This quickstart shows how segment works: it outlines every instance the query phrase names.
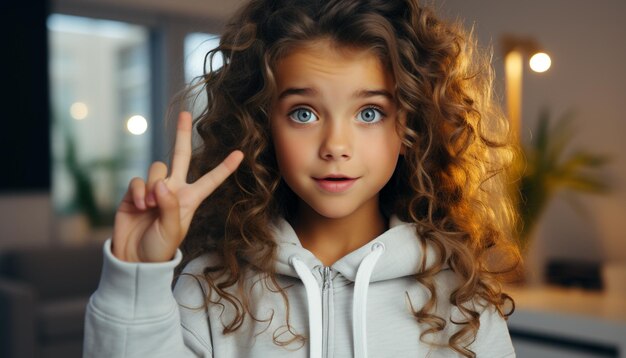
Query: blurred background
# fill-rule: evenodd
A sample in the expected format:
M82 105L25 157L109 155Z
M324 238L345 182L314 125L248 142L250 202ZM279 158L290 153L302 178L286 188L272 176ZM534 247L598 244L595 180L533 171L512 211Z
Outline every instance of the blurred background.
M2 129L0 133L0 154L3 160L0 193L0 357L59 356L80 356L84 304L97 285L101 261L101 243L110 236L114 212L132 176L144 176L151 161L168 161L172 138L165 123L176 113L171 99L203 71L204 54L217 43L223 24L243 1L191 0L33 0L29 2L5 1L0 4L0 26L2 37ZM441 16L460 21L473 30L480 47L493 49L496 94L510 119L526 158L519 163L521 180L511 184L520 194L520 213L525 220L521 242L527 264L522 281L510 289L519 307L508 322L519 357L626 357L626 191L622 183L626 182L626 119L622 107L626 102L626 22L626 2L619 0L483 1L444 0L431 2ZM552 64L536 71L530 68L529 59L538 52L547 54Z

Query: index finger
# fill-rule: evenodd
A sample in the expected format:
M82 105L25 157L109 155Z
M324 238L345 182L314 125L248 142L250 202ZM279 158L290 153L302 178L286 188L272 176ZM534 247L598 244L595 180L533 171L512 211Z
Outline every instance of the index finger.
M181 182L186 182L189 167L191 158L192 146L192 120L191 113L183 111L179 115L176 134L174 150L172 161L172 168L171 177Z
M222 182L235 171L243 159L244 155L240 150L235 150L228 155L220 164L197 180L193 185L199 188L199 192L203 194L196 196L199 198L204 198L211 194Z

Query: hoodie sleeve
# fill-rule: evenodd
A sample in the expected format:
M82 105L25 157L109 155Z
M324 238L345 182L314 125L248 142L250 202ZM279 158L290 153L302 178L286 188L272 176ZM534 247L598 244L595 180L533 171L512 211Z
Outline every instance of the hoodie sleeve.
M480 326L477 334L476 339L470 348L476 353L478 357L485 357L504 358L515 357L515 353L506 322L494 307L490 306L485 308L480 317Z
M119 260L111 253L111 239L104 244L104 264L98 289L91 297L87 308L85 322L84 357L213 357L208 327L203 331L202 323L207 326L207 318L188 322L181 321L181 309L171 289L174 269L183 256L179 250L172 261L159 263L130 263ZM196 286L189 285L184 291L197 299L202 291ZM183 315L186 319L193 316Z

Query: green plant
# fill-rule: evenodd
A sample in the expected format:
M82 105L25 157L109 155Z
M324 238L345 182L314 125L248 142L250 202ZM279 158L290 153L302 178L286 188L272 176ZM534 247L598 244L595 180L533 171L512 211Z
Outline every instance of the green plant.
M609 185L601 170L607 163L609 159L605 156L591 153L583 150L570 150L571 141L575 133L572 112L565 113L552 124L550 112L545 108L540 114L534 137L531 142L524 150L525 157L518 166L521 179L519 183L519 198L517 207L520 217L520 223L518 228L520 248L524 251L527 249L532 232L544 210L557 191L564 189L580 192L593 193L605 193L609 191Z
M82 212L86 215L92 228L93 227L108 225L112 225L115 212L102 209L98 205L95 196L94 184L90 173L99 168L103 168L109 171L114 171L121 167L122 163L121 159L99 159L84 163L79 162L76 142L69 130L64 130L63 134L65 141L66 149L63 161L74 182L75 188L75 192L70 211Z

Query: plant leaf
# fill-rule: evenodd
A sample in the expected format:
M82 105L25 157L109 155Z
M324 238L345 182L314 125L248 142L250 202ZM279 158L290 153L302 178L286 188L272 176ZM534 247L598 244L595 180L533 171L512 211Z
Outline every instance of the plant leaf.
M550 163L558 163L560 158L564 155L566 148L570 144L575 133L575 129L573 125L573 112L570 111L560 117L549 131L549 141L546 150L546 161Z
M552 179L550 183L552 187L563 187L568 189L573 190L591 193L604 193L608 192L609 187L607 183L602 180L591 176L580 173L579 174L564 176L560 177L556 176Z
M590 193L606 193L611 189L599 170L609 162L609 157L578 150L572 154L568 154L568 149L576 132L573 122L574 111L569 111L561 116L551 125L550 111L545 107L539 114L534 140L526 147L524 156L519 158L526 163L521 163L516 166L524 169L521 176L521 180L517 183L519 192L518 209L521 221L517 232L521 234L520 245L524 245L528 238L526 237L532 230L548 203L559 189L568 189L574 191Z

